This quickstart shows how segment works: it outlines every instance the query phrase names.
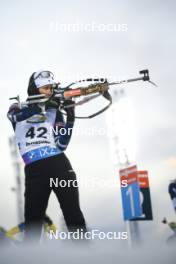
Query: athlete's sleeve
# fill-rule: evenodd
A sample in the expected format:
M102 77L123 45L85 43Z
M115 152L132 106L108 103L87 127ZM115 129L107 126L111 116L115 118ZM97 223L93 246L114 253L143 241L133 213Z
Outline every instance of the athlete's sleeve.
M34 105L29 107L27 106L21 109L19 107L17 103L11 105L7 114L8 119L10 120L15 131L16 123L19 122L23 121L36 114L38 114L42 111L41 110L37 105Z
M70 121L67 117L67 121L65 123L62 113L59 111L57 111L56 118L55 126L54 129L55 133L54 138L55 136L55 141L59 149L63 151L66 150L67 147L70 141L72 134L73 127L74 125L74 121Z
M174 183L170 183L169 186L168 190L170 195L171 199L176 198L176 184Z
M11 122L14 130L15 130L16 122L16 115L20 112L20 108L19 108L18 104L12 104L9 109L7 115L8 118Z

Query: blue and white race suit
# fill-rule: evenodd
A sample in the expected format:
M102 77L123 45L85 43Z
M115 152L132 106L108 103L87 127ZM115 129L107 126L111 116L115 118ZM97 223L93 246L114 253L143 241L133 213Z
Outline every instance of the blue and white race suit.
M33 123L29 122L28 118L39 113L35 108L27 107L20 109L18 108L17 104L13 104L10 108L8 113L8 117L12 123L15 133L16 142L19 148L20 153L26 165L35 161L57 155L63 152L67 147L70 140L72 134L73 122L65 122L62 115L58 110L54 108L50 108L46 110L46 121L39 123Z

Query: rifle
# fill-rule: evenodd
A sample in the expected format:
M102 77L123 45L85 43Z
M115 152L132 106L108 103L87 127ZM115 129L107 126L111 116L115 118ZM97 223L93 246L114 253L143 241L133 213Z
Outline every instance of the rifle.
M43 115L46 113L45 108L45 104L51 100L55 99L59 100L59 110L64 114L66 114L61 111L70 107L82 105L100 96L102 96L108 101L107 105L95 113L88 116L80 117L82 116L78 116L74 117L83 119L92 118L102 113L109 108L112 103L112 97L109 92L110 86L127 83L143 80L141 81L148 81L153 85L158 86L153 82L151 81L149 75L149 71L147 69L139 71L140 76L136 78L129 79L113 82L108 82L107 79L101 78L94 78L96 79L91 78L72 83L67 86L68 87L63 88L56 84L53 85L53 94L48 98L45 94L28 96L27 100L21 103L19 95L16 97L9 98L10 100L14 99L18 101L18 106L21 108L28 105L37 104L40 106ZM84 82L95 82L85 87L72 88L73 85ZM71 100L79 97L84 97L77 102L73 101L73 103L68 105L64 106L64 102L67 100Z

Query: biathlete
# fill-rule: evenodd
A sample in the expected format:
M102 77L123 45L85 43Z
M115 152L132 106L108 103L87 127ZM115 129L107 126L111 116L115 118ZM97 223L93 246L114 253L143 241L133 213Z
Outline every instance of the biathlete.
M20 153L25 164L25 236L26 241L36 235L39 240L41 233L42 226L44 219L45 213L51 191L54 191L60 204L67 227L69 231L73 231L79 229L86 231L86 223L82 212L80 208L78 187L76 187L71 184L67 187L55 186L50 186L50 178L72 182L76 181L76 175L67 157L64 152L69 144L75 119L74 107L68 108L65 110L67 115L65 122L63 115L59 110L59 102L58 101L50 101L46 106L46 110L45 115L41 114L41 108L35 104L19 108L18 104L13 104L8 111L8 117L12 124L15 133L16 141L18 145ZM55 85L54 76L50 71L39 71L33 73L29 80L28 89L28 96L43 94L49 97L53 94L53 86ZM60 133L61 129L64 129L65 133ZM66 102L73 104L71 100ZM57 135L54 131L58 131Z

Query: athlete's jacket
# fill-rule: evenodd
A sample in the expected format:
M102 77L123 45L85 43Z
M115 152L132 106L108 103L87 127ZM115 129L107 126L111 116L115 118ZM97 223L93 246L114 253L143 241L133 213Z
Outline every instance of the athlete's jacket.
M8 112L8 117L12 124L13 128L15 132L16 142L19 148L20 152L25 164L29 164L35 161L57 155L63 152L67 147L71 137L72 133L72 129L75 121L68 121L69 119L67 115L67 120L65 123L62 113L54 107L48 107L45 114L46 118L45 122L37 123L33 123L29 122L29 118L35 115L40 113L41 110L36 106L27 106L20 110L17 104L13 104L10 108Z

